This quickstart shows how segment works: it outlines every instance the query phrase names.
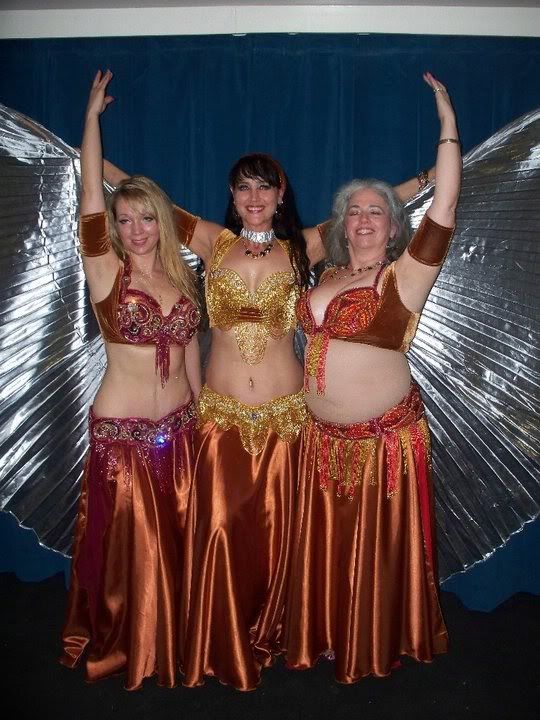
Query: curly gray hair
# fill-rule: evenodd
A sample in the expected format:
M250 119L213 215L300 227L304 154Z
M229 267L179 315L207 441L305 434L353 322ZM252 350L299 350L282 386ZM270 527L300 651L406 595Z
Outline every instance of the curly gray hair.
M391 262L400 256L408 244L411 236L411 228L409 220L404 208L392 186L382 181L374 179L354 179L341 187L334 196L331 221L328 230L325 234L324 241L327 262L332 265L346 265L349 261L349 253L345 236L344 225L351 196L358 191L366 189L374 191L384 199L388 205L391 222L397 229L394 237L389 240L386 250L387 259Z

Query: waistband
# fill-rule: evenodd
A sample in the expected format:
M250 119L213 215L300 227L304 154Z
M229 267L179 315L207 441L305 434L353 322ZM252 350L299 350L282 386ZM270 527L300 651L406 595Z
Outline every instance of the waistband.
M262 451L269 431L274 431L284 441L291 442L296 439L307 417L306 408L302 391L292 394L279 397L258 405L248 405L232 397L215 392L206 385L202 389L198 402L199 426L207 422L214 422L221 430L227 430L234 426L238 428L244 449L251 454L256 454Z
M194 402L191 398L189 401L162 418L158 420L140 417L117 418L111 417L96 417L91 406L89 413L89 428L91 440L99 443L122 442L146 446L155 448L164 446L178 434L194 428L196 423L196 407Z
M424 416L424 406L418 385L413 381L407 394L401 401L378 417L369 420L356 423L342 424L320 419L308 410L309 421L325 434L338 438L351 439L376 438L387 432L393 431L418 421Z
M430 438L419 388L412 382L409 393L395 406L378 417L361 423L343 424L327 422L310 414L305 431L305 439L311 450L310 464L317 466L320 488L325 491L332 485L337 496L352 499L356 488L362 481L366 464L370 484L377 484L377 476L383 479L386 486L386 494L389 499L398 489L401 473L407 471L407 448L412 447L416 466L423 467L430 464ZM377 449L381 443L385 469L377 468Z

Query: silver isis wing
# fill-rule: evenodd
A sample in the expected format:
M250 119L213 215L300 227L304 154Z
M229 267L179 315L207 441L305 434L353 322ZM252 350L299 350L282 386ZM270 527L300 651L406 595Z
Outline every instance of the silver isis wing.
M540 501L538 401L539 376L538 315L540 236L540 108L511 123L464 157L462 190L458 207L457 226L449 254L427 302L409 356L412 371L422 389L432 432L439 549L439 573L441 581L485 558L528 522L538 516ZM429 187L407 205L413 227L417 226L431 200L434 187Z

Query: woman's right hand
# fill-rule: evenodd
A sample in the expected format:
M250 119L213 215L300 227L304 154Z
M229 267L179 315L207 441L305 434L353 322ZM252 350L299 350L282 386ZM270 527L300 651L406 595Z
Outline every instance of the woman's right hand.
M111 70L106 70L104 74L101 70L98 70L95 76L91 87L86 111L86 115L99 115L104 112L107 106L114 101L113 97L106 94L107 87L113 76Z

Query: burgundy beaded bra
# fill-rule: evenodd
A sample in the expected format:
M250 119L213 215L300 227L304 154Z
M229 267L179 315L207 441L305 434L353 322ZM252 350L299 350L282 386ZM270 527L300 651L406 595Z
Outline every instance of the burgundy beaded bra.
M131 265L129 257L125 257L124 267L120 269L110 294L102 301L94 304L95 312L104 340L113 343L145 345L155 344L156 348L156 370L160 375L163 387L169 376L170 354L170 344L186 346L196 332L200 319L200 313L196 306L185 296L180 296L172 308L169 314L164 316L161 307L155 298L140 290L129 288L131 280Z

